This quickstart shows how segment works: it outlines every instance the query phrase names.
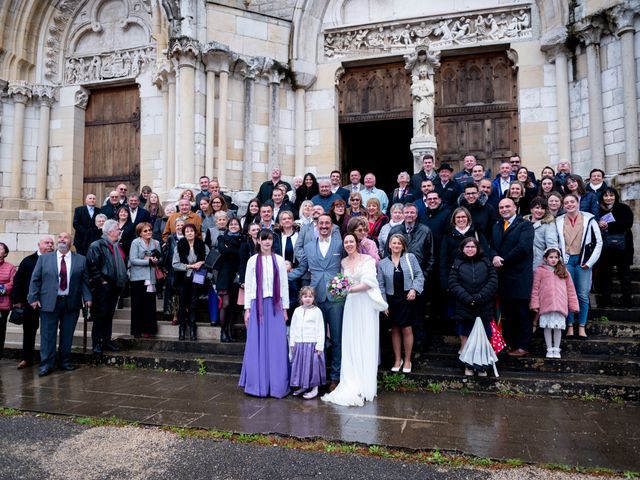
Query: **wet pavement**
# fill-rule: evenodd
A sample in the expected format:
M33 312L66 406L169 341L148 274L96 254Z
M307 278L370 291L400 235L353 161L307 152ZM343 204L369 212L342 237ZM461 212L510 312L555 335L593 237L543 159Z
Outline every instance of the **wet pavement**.
M516 458L527 462L554 463L640 471L640 405L546 398L504 398L488 395L463 394L456 392L430 393L403 393L381 392L375 401L361 408L328 405L317 399L309 401L291 397L282 400L247 397L237 386L237 376L201 375L149 370L83 366L73 372L57 372L40 379L35 368L17 371L15 362L3 359L0 363L0 405L32 411L83 416L113 416L143 423L209 428L247 433L267 433L418 449L438 449L500 459Z

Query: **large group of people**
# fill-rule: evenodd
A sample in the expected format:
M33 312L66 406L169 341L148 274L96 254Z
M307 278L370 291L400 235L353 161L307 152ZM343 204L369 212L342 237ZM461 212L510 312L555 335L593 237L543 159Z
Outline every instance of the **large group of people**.
M4 261L9 249L0 242L0 316L4 326L11 307L26 308L23 354L18 369L30 366L34 360L34 342L39 314L42 337L40 375L46 375L54 369L56 328L60 328L59 366L70 371L70 343L81 306L91 307L93 353L119 349L112 336L112 318L122 296L131 295L131 336L152 338L157 332L156 299L163 299L163 312L178 328L178 340L197 340L198 300L207 294L210 322L221 326L221 342L234 342L233 326L242 309L247 337L240 384L249 395L282 397L291 393L313 399L328 380L329 388L322 400L343 405L360 405L375 398L380 344L389 340L393 351L392 372L411 373L414 349L427 349L434 333L456 332L463 350L477 317L481 319L488 339L492 336L491 320L498 321L512 357L529 356L533 328L543 328L548 358L560 358L561 335L585 339L593 271L601 305L612 305L611 278L615 267L621 283L620 306L631 306L632 211L605 182L605 171L593 169L586 184L565 161L542 170L540 180L514 154L493 179L473 155L465 155L460 173L444 162L438 169L432 155L426 155L418 174L399 173L396 188L389 192L377 188L374 173L348 172L349 183L342 185L339 170L318 179L312 172L286 183L278 166L241 213L215 179L199 178L200 191L184 190L177 202L164 205L149 186L128 196L126 184L117 186L99 207L93 193L74 211L75 252L70 252L70 234L41 238L37 252L25 258L18 269ZM486 376L484 369L465 364L465 374ZM336 293L334 283L343 283L343 290Z

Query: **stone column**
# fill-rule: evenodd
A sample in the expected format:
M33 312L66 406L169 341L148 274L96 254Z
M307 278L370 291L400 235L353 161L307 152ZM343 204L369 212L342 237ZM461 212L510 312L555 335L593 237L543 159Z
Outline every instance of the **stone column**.
M47 196L47 182L48 162L49 144L50 122L50 109L55 100L54 96L55 94L53 87L42 85L36 88L34 92L38 97L40 105L39 134L37 157L37 172L36 195L36 200L46 200Z
M180 78L179 100L180 104L180 149L178 153L177 184L191 184L195 182L195 72L196 62L199 57L199 45L194 39L187 37L182 37L172 40L171 54L177 62Z
M558 132L559 154L559 159L571 159L570 117L569 102L568 61L568 51L564 44L556 44L546 48L542 47L546 52L548 60L555 65L556 87L556 112L558 124Z
M270 172L275 166L280 165L279 156L279 138L280 84L284 76L277 64L273 64L265 71L269 84L270 93L269 102L269 140L268 163L267 171Z
M295 176L303 176L305 173L305 88L300 87L295 89L295 170Z
M256 76L259 72L259 67L257 59L250 59L242 62L240 70L244 78L245 87L244 104L244 136L243 167L242 190L252 190L253 171L252 167L253 161L253 134L254 112L254 96L255 80Z
M636 75L634 57L635 59L634 42L634 12L629 9L619 10L616 20L618 27L616 34L620 37L621 49L622 67L624 106L625 150L625 167L637 166L639 162L638 127L638 113L636 91Z
M175 72L170 72L167 78L167 92L166 137L165 141L166 149L166 155L165 159L166 165L165 190L168 191L175 187L176 167L175 145L176 133L176 83Z
M205 174L210 178L214 176L214 151L215 147L214 142L215 114L215 81L216 73L207 64L206 71L206 94L205 117Z
M602 91L601 74L599 52L599 43L601 38L602 30L596 25L588 25L585 30L579 32L579 36L586 45L589 111L589 131L591 151L591 167L611 171L611 168L607 169L605 164L604 136Z
M10 196L14 199L21 199L22 177L22 169L24 142L24 124L26 104L33 94L30 86L24 82L9 83L9 96L13 97L14 105L14 118L13 120L14 130L12 152L12 167Z
M209 42L202 47L202 55L207 71L207 100L206 123L206 174L211 177L216 176L220 185L226 188L226 165L227 143L226 133L227 121L228 85L229 63L229 50L227 46L216 42ZM218 151L217 168L215 168L214 156L215 148L214 95L215 77L210 79L209 75L214 76L219 73L219 96L218 107L219 111L218 122Z
M428 153L435 156L437 149L435 134L435 119L434 115L435 95L434 82L433 84L434 71L440 64L440 52L429 52L422 47L415 52L404 56L405 60L405 68L412 73L412 83L411 90L413 101L413 136L410 147L414 158L414 172L418 172L422 167L422 157Z

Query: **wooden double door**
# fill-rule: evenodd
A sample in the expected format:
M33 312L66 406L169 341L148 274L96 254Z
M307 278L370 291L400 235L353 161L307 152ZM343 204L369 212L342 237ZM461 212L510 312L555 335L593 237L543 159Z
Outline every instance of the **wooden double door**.
M139 89L134 85L92 90L85 116L84 163L83 196L89 193L95 193L100 204L119 183L127 184L129 194L138 192L140 188L140 102Z
M463 168L462 158L468 153L474 154L487 169L497 172L500 163L518 151L519 140L517 94L517 74L505 50L467 55L444 57L434 79L436 92L435 121L439 163L449 163L457 171ZM413 159L409 149L412 133L412 118L411 79L402 62L380 65L348 68L338 83L341 165L346 182L350 168L377 173L382 188L395 186L396 176L402 169L412 173Z

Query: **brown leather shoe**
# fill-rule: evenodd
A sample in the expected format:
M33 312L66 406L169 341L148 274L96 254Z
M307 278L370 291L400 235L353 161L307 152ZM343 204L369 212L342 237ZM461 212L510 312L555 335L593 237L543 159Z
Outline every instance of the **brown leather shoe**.
M337 387L339 382L335 381L331 381L331 383L329 385L329 390L330 392L334 391Z
M522 349L517 349L508 353L509 356L514 357L521 357L528 356L529 354L529 352Z
M21 360L23 361L20 361L17 367L17 369L23 369L31 366L31 363L25 360Z

